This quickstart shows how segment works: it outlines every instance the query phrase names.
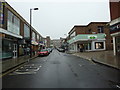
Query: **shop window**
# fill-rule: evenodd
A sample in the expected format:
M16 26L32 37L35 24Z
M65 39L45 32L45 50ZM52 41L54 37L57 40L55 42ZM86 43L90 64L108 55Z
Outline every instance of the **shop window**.
M2 43L2 59L8 58L12 58L13 56L13 42L8 40L3 40Z
M95 49L104 49L104 42L95 42Z

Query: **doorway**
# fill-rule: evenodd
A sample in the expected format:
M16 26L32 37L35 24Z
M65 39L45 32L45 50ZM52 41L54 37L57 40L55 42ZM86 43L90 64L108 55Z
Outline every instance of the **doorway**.
M13 58L17 58L17 44L13 44Z

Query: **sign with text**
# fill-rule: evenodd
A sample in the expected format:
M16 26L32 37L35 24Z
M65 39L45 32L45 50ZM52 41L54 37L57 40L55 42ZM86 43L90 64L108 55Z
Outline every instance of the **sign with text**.
M112 33L119 32L120 30L120 22L114 25L110 26L110 33Z

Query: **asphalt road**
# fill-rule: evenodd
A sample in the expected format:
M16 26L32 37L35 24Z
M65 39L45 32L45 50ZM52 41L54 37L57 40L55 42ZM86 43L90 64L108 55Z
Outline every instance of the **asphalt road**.
M49 56L43 57L38 57L24 65L20 68L13 72L7 75L2 78L2 84L3 88L113 88L119 80L119 74L118 70L108 67L102 65L96 64L91 61L86 60L69 54L59 52L56 50L54 50Z

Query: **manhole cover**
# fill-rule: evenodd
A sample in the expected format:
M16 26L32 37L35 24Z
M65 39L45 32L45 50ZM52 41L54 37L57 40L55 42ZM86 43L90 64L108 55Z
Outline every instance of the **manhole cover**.
M58 61L51 61L51 64L60 64L60 62Z

